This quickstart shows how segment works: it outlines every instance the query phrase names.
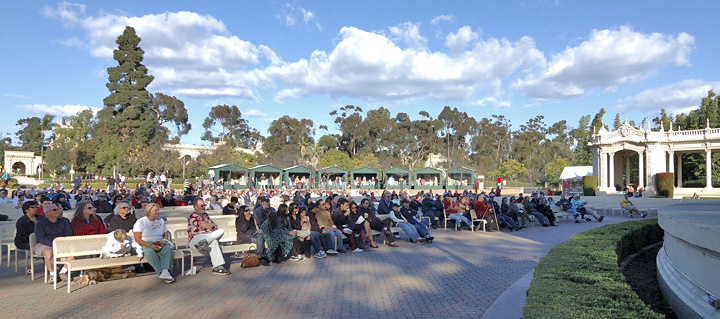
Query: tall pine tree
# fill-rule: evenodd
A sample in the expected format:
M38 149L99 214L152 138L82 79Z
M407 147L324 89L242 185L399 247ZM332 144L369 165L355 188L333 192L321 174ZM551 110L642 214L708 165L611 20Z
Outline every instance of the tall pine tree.
M150 107L150 95L146 88L153 81L153 76L148 75L147 67L142 64L144 57L144 51L138 46L141 40L137 35L133 27L127 26L123 33L117 39L118 48L113 51L113 58L118 62L117 66L108 68L108 82L106 86L111 94L103 100L105 107L97 114L98 122L93 136L96 144L95 164L97 169L103 174L111 173L113 165L118 165L118 170L128 171L126 155L128 150L141 146L158 145L163 142L161 136L158 132L159 124L156 114Z

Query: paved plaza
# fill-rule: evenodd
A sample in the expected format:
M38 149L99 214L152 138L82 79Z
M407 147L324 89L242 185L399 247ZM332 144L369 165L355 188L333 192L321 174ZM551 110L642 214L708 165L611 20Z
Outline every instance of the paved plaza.
M232 261L232 276L213 276L209 265L194 276L178 276L175 284L166 284L152 275L110 281L84 287L74 287L71 294L65 293L66 282L59 283L57 292L42 281L41 262L36 260L36 270L41 278L34 281L21 273L25 263L21 260L19 273L3 264L0 268L0 298L4 304L2 318L134 318L379 318L480 318L507 289L533 269L538 262L552 247L577 233L610 223L626 221L627 217L609 216L602 222L585 222L578 224L561 220L558 227L531 226L518 232L489 233L447 230L435 230L431 232L436 238L432 244L418 245L401 239L399 248L383 246L360 253L347 253L320 259L309 259L299 262L285 262L267 267L241 268L238 261ZM616 207L620 196L589 198L590 203L600 206ZM681 201L641 199L658 207ZM524 295L512 299L519 315Z

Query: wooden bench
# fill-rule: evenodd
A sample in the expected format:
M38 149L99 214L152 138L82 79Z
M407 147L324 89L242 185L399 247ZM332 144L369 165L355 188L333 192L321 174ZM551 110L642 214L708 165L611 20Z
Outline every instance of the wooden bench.
M136 255L113 258L100 258L101 249L106 244L108 237L107 233L98 235L73 236L63 237L58 237L53 242L53 256L55 268L59 265L67 265L68 275L67 292L71 293L71 271L89 270L94 269L132 265L146 263L146 259L139 260ZM184 251L175 248L174 253L174 259L180 259L182 262L182 271L184 271ZM63 259L69 257L83 257L80 259L61 261ZM52 284L55 291L57 288L57 280ZM130 235L132 239L132 233Z

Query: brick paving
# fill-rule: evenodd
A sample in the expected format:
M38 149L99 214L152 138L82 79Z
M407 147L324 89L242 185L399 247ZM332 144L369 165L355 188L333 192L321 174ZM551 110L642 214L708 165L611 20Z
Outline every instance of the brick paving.
M233 261L230 276L213 276L209 265L194 276L178 276L175 284L165 284L153 275L109 281L86 287L74 286L71 294L66 294L66 282L59 283L57 292L42 281L41 262L36 260L36 270L41 276L33 282L22 272L24 261L20 261L19 273L3 264L0 268L0 299L3 303L1 318L124 318L143 317L166 318L397 318L479 318L504 291L534 267L550 248L579 232L609 223L622 222L628 218L608 216L603 223L593 222L576 223L561 221L559 227L531 227L518 232L489 233L447 230L430 230L436 238L433 244L419 245L401 239L399 249L386 246L360 253L348 253L316 259L242 269L238 261Z

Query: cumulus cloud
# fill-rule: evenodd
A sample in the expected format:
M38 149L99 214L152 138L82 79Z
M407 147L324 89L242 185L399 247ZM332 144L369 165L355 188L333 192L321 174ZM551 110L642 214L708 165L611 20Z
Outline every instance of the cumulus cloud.
M317 18L314 12L308 10L300 6L296 6L287 2L282 8L280 13L276 15L286 26L294 26L297 22L300 17L305 25L314 25L318 30L322 30L321 25L317 22Z
M104 13L97 16L85 16L85 6L63 2L55 8L45 7L43 13L46 17L58 19L66 26L82 28L87 34L86 45L92 56L112 59L112 52L118 45L114 42L127 26L132 26L142 39L141 46L146 53L144 63L149 66L150 72L156 76L156 80L151 84L151 88L171 89L169 94L202 98L230 96L256 100L255 88L263 88L272 84L253 67L259 66L265 61L270 64L279 63L281 59L269 48L262 45L255 45L230 34L224 23L211 16L190 12L181 12L157 14L150 14L139 17L126 16ZM68 45L77 45L78 41L71 39L63 41Z
M464 26L459 29L457 33L451 33L446 36L446 45L450 50L451 54L458 54L465 50L468 43L477 39L478 38L478 34L472 31L471 27L467 26Z
M672 114L683 113L698 108L702 98L706 97L709 90L720 88L720 82L712 82L696 79L689 79L661 87L645 90L635 95L618 100L617 106L620 110L625 111L659 112L662 107Z
M455 22L455 17L452 15L440 15L435 17L431 20L431 24L436 25L437 25L441 22L445 21L448 22Z
M419 25L409 22L407 22L402 24L395 26L389 28L390 33L394 36L401 42L405 44L409 47L418 50L425 50L427 43L427 39L420 34Z
M425 96L440 100L458 100L465 101L485 93L512 73L538 63L542 58L542 53L536 49L534 39L523 37L514 42L504 39L489 39L475 42L470 49L455 56L439 52L420 51L413 49L403 49L386 36L352 27L345 27L340 30L339 42L330 53L318 50L312 53L309 59L268 67L267 74L293 88L281 91L282 97L312 94L327 94L331 96L347 96L367 100L399 100Z
M686 33L681 33L676 36L658 33L640 33L627 26L622 26L616 29L592 31L589 38L575 47L570 47L552 57L549 62L544 62L541 68L521 79L515 81L513 86L529 96L541 99L567 99L585 95L596 88L611 88L620 85L644 80L654 75L665 65L689 65L688 56L694 48L694 38Z
M99 108L86 106L84 105L57 105L35 104L30 104L26 105L20 105L15 107L22 110L32 114L41 115L48 114L58 116L73 116L82 111L89 109L96 113L101 109Z

